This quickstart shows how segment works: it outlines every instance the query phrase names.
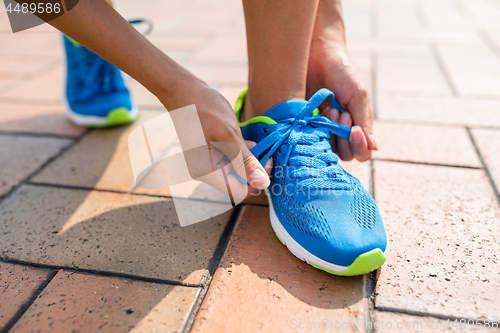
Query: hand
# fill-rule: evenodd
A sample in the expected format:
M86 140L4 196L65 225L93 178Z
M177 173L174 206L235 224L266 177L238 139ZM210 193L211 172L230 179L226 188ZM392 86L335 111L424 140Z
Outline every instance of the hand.
M247 143L243 138L237 121L232 108L225 98L198 79L188 78L176 87L176 91L166 91L160 99L168 110L175 110L181 107L195 104L207 144L207 149L189 150L186 146L193 147L185 142L189 142L189 126L191 119L174 120L180 143L183 148L190 173L195 178L203 181L222 191L227 193L227 185L231 186L232 196L240 198L257 191L268 187L270 183L268 173L251 153L248 147L255 143ZM213 167L217 169L224 168L227 178L217 173L208 175ZM247 180L251 187L239 181L232 171L233 169L240 177ZM241 151L242 159L235 163L229 164L239 152ZM216 144L218 143L231 143L229 144Z
M307 97L311 96L321 88L327 88L334 92L336 98L346 112L340 113L329 106L322 106L321 111L322 115L337 123L350 127L354 125L349 141L333 136L331 140L332 147L342 160L350 160L354 158L360 161L365 161L371 159L371 150L378 150L377 144L373 135L373 113L370 98L366 88L355 68L347 51L345 40L345 33L340 2L336 0L322 0L320 4L314 30L314 34L311 46L307 78Z

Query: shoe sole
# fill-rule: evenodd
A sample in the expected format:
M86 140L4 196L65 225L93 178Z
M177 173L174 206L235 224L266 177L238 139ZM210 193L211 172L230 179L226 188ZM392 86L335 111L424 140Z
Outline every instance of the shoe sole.
M102 128L122 125L134 122L138 117L138 108L134 101L133 96L131 96L132 109L130 110L124 107L115 108L110 111L106 117L92 116L81 115L71 110L64 90L62 100L68 118L77 125L92 128ZM121 74L126 88L130 91L126 78L123 72L120 72Z
M130 123L136 120L138 116L138 111L135 106L131 111L126 108L122 107L111 110L106 117L90 116L86 116L78 114L67 108L66 112L71 121L81 126L84 126L92 128L100 128L116 126Z
M319 258L308 251L295 241L287 232L279 220L275 212L271 199L267 190L265 191L268 198L270 214L271 225L277 237L288 249L293 255L318 269L323 270L331 274L342 276L349 276L364 275L377 269L385 263L386 259L387 247L385 252L378 248L362 254L357 257L351 265L345 266L336 265Z

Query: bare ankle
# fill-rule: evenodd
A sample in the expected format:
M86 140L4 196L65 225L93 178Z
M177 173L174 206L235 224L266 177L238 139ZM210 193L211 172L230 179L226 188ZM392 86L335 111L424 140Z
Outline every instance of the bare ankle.
M299 87L296 89L284 89L284 87L266 90L262 89L257 90L250 87L246 96L243 111L241 115L241 121L246 121L254 117L263 115L268 110L274 106L285 101L295 99L305 99L305 88Z

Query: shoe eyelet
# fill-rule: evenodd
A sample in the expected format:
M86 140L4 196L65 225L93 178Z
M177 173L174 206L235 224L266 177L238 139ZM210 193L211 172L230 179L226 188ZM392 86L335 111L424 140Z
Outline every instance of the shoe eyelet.
M268 130L267 132L267 127L263 127L262 130L263 133L266 134L267 134Z

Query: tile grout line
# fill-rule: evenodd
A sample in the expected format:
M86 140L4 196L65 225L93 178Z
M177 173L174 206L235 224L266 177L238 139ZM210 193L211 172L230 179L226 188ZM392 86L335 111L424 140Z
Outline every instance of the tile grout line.
M32 177L36 176L41 170L58 158L67 151L73 147L83 138L91 132L91 130L88 130L79 137L75 139L66 146L62 148L59 152L50 158L37 169L26 177L20 182L6 193L0 196L0 204L6 199L12 195L15 191L23 185L29 183Z
M374 0L376 1L371 2L372 7L371 8L370 22L371 34L371 39L378 39L379 31L378 27L379 25L379 4L378 0Z
M146 277L123 273L81 268L77 267L64 266L44 264L29 262L21 260L0 257L0 262L15 264L29 267L45 269L60 270L72 272L80 274L84 274L102 277L107 277L145 282L162 284L194 288L200 288L202 285L183 283L178 281L155 278Z
M371 64L372 68L371 73L371 90L372 95L371 97L371 101L373 112L373 117L374 119L378 119L378 103L377 80L378 70L377 72L378 58L376 52L373 52L370 58L371 60Z
M498 57L496 58L500 58L500 48L492 39L490 35L490 34L483 30L484 31L479 32L480 39L484 42L484 44Z
M419 22L421 28L425 31L429 30L429 24L428 19L423 9L423 7L420 2L418 5L414 5L413 8L414 12L418 22Z
M500 205L500 194L498 190L494 180L486 164L472 133L471 128L467 127L466 128L467 132L475 150L478 157L481 163L489 181L496 198L499 205Z
M405 119L383 118L378 118L377 122L385 123L398 124L402 124L420 126L426 126L441 127L459 129L463 129L466 124L455 123L444 123L428 121L417 120ZM470 126L479 129L485 129L500 130L500 126L475 125Z
M184 326L179 332L182 333L189 333L194 325L194 322L199 312L213 280L213 277L225 253L237 222L241 219L243 215L244 205L237 205L220 239L209 266L205 281L203 281L203 286L191 308Z
M60 65L54 61L50 62L41 69L40 69L34 73L29 73L19 74L13 79L10 81L17 81L16 83L11 85L6 89L1 89L1 95L8 93L12 90L16 89L23 86L25 84L29 83L31 80L36 79L44 75L57 68ZM1 99L5 99L5 97L0 97Z
M29 181L25 183L27 185L45 187L74 190L92 192L90 191L98 192L120 194L138 196L142 196L149 197L167 199L181 199L193 201L197 202L201 202L217 204L225 203L227 202L196 198L189 198L175 197L163 195L159 195L144 193L129 193L125 191L114 190L106 189L101 189L90 187L79 186L59 184L46 183L38 182L33 182Z
M41 167L29 176L27 177L23 183L27 183L32 181L30 180L37 175L47 166L67 152L85 137L93 131L93 130L88 129L88 130L84 132L81 136L76 139L71 143L67 146L62 149L59 153L55 155L44 163L44 164L40 166Z
M489 320L485 319L477 319L449 316L436 313L428 313L424 312L393 308L389 307L379 307L375 306L375 310L381 312L395 313L396 314L407 315L419 317L429 317L438 319L443 320L457 321L464 320L468 321L471 320L475 322L484 323Z
M0 136L9 136L16 137L18 136L34 138L45 138L64 139L75 140L79 139L81 135L85 134L85 132L84 132L79 136L60 135L56 134L46 133L22 132L12 132L1 130L0 131Z
M431 52L441 72L451 91L454 96L459 96L458 91L454 84L448 71L446 68L442 58L441 57L437 49L435 42L430 42L430 46Z
M381 93L386 96L390 96L416 98L431 100L436 99L445 99L445 98L457 100L470 100L495 101L499 101L500 99L499 95L480 95L471 93L467 93L455 96L450 93L433 93L431 92L423 93L415 91L408 92L402 91L401 92L393 90L387 90Z
M7 323L1 330L0 328L0 333L6 333L16 324L41 294L54 278L58 272L58 270L53 270L47 279L36 289L28 300L23 304L20 307L16 313Z
M364 275L364 280L366 281L365 292L365 322L374 322L375 316L374 308L375 302L376 282L376 278L378 269L374 271ZM375 168L373 159L369 161L370 170L369 168L369 191L375 201ZM367 329L365 333L374 333L373 328Z
M390 162L409 164L423 165L432 166L446 167L457 168L468 169L477 170L481 170L484 168L482 167L466 166L454 165L435 163L422 162L412 161L399 160L395 159L379 158L372 158L373 161Z

